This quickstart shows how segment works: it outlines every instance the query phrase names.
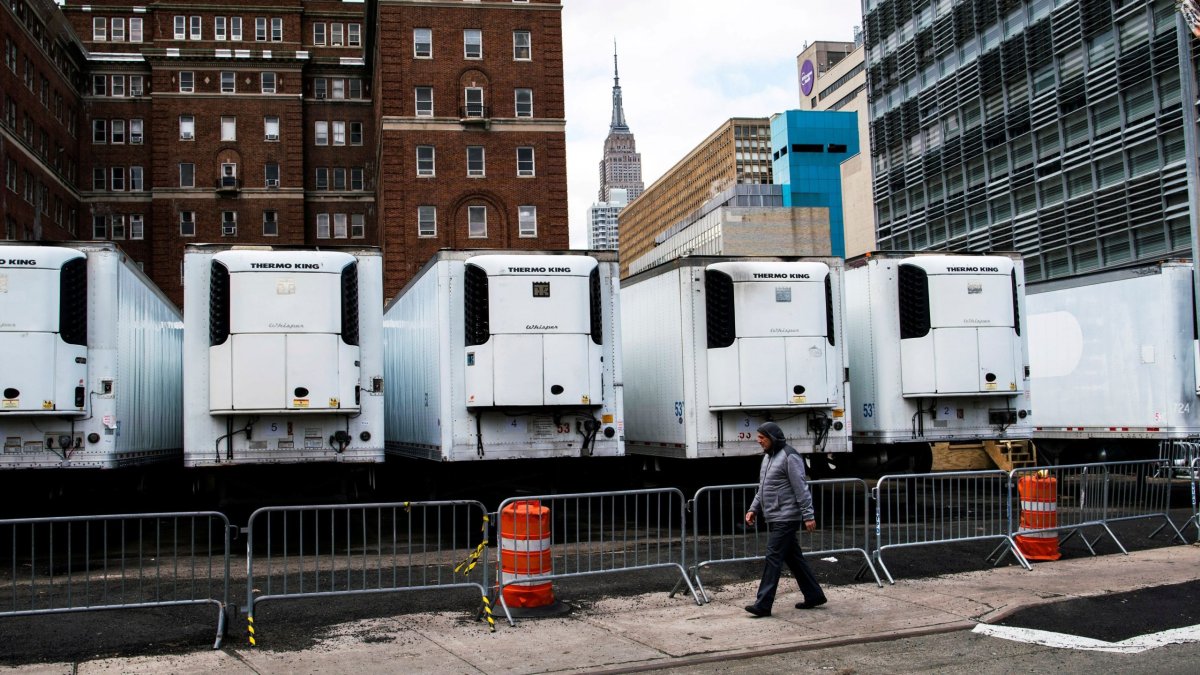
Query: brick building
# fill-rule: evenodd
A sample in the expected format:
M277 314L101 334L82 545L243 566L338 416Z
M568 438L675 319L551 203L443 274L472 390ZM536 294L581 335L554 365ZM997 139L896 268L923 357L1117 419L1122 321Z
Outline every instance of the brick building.
M15 92L0 132L8 184L34 171L31 203L7 193L1 203L8 239L92 238L116 240L175 301L182 300L180 271L184 244L196 242L292 245L374 244L385 247L385 296L393 295L438 248L565 248L567 244L565 145L562 92L561 3L547 1L432 3L398 0L360 2L281 0L241 12L226 3L194 1L137 5L111 0L67 1L61 9L49 0L13 0L0 9L0 29L6 41L5 92ZM41 111L57 109L59 88L63 98L62 123ZM34 59L32 86L24 86L25 59ZM27 142L22 124L25 115L35 120ZM39 149L60 140L65 151ZM49 104L39 100L49 78ZM50 204L35 218L34 204Z

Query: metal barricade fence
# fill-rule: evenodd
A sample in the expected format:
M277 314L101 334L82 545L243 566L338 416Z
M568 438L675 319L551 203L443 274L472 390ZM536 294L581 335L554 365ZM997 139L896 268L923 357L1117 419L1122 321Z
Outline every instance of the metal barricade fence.
M999 470L994 471L948 472L932 474L886 475L880 478L873 492L876 500L876 538L875 561L891 583L896 583L882 558L886 549L1000 539L1023 567L1031 569L1028 562L1016 547L1010 535L1009 473Z
M1034 532L1067 532L1058 544L1065 543L1077 534L1090 552L1095 555L1094 546L1103 534L1089 541L1084 529L1088 527L1102 528L1124 554L1128 551L1109 526L1116 522L1143 519L1162 519L1165 523L1149 536L1169 527L1181 541L1185 541L1169 516L1172 484L1175 472L1169 460L1134 461L1019 468L1011 471L1010 488L1015 505L1009 531L1014 537ZM1034 479L1053 480L1055 501L1051 508L1055 514L1054 527L1021 528L1021 509L1044 510L1048 506L1040 503L1023 503L1019 495L1021 481Z
M1200 496L1197 483L1200 479L1200 441L1192 440L1168 440L1160 442L1160 458L1168 462L1172 471L1176 476L1185 477L1190 483L1191 514L1180 530L1185 530L1190 526L1195 527L1197 531L1197 541L1200 542Z
M225 631L229 591L230 527L226 516L213 512L179 512L14 519L0 520L0 550L7 548L9 562L0 569L0 616L16 616L130 608L144 608L212 604L219 610L214 648L220 648Z
M699 574L702 569L712 565L764 559L768 529L764 527L746 527L743 516L749 509L758 488L757 483L735 485L707 486L697 491L688 506L692 524L692 556L689 569L703 599L708 600ZM800 531L801 544L806 556L830 555L836 553L861 553L864 559L863 571L870 570L878 585L883 586L869 555L869 491L862 479L828 479L808 482L812 495L817 528L814 532Z
M269 507L256 510L249 519L247 550L247 614L250 645L257 644L254 616L257 605L269 600L454 588L474 588L479 591L489 626L494 627L487 598L487 510L479 501L432 501L343 505Z
M516 624L504 596L504 589L511 585L531 585L556 579L653 569L676 568L699 606L703 604L686 572L686 503L681 491L671 488L519 497L503 500L498 510L498 524L506 518L514 518L513 528L520 532L538 532L543 524L534 522L536 508L516 508L520 503L535 503L548 510L549 530L545 544L552 552L549 572L516 575L500 574L497 596L511 626ZM505 546L503 531L499 531L497 570L502 571L501 551Z

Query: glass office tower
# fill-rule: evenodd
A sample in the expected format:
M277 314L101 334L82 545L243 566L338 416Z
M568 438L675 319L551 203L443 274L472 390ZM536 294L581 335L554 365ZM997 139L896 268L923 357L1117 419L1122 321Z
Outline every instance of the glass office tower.
M864 0L872 155L878 247L885 250L1017 250L1026 257L1026 278L1038 280L1138 261L1190 254L1189 208L1175 4L1169 0ZM1194 64L1197 53L1195 41L1189 41Z

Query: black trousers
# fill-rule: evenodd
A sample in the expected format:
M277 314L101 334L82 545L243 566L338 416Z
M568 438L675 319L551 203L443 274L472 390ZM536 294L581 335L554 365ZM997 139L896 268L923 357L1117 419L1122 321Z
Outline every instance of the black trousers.
M769 533L765 563L755 604L760 609L769 611L772 607L777 590L783 564L787 565L798 583L805 600L811 602L816 602L826 598L811 569L804 559L797 535L802 524L798 521L786 521L769 524Z

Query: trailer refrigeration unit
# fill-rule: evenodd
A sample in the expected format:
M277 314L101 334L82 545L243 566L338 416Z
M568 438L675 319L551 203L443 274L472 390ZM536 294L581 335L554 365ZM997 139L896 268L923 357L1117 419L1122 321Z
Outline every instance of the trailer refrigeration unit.
M56 242L52 245L0 244L0 435L3 439L0 469L49 468L113 468L147 463L178 462L182 446L182 321L178 310L144 274L113 244L100 242Z
M318 462L370 463L383 461L382 263L379 250L371 247L310 250L298 248L189 245L184 256L185 294L185 467Z
M863 464L888 467L907 460L917 472L929 469L932 460L930 443L969 443L1027 441L1031 434L1023 265L1017 254L974 255L962 254L875 252L850 260L845 274L851 390L855 393L851 411L855 456Z
M433 257L385 309L384 328L388 386L387 445L388 453L445 462L623 455L621 360L618 339L618 271L615 253L589 253L442 251Z
M1196 341L1191 263L1161 262L1032 284L1027 295L1032 383L1034 438L1040 451L1061 463L1100 460L1157 458L1160 441L1200 436L1200 410L1195 355Z
M840 258L813 259L689 257L670 261L625 279L622 288L622 330L626 377L626 441L627 453L686 459L757 455L763 451L756 441L756 428L766 420L778 422L792 445L802 452L848 452L848 424L844 415L847 393L842 316L842 262Z

